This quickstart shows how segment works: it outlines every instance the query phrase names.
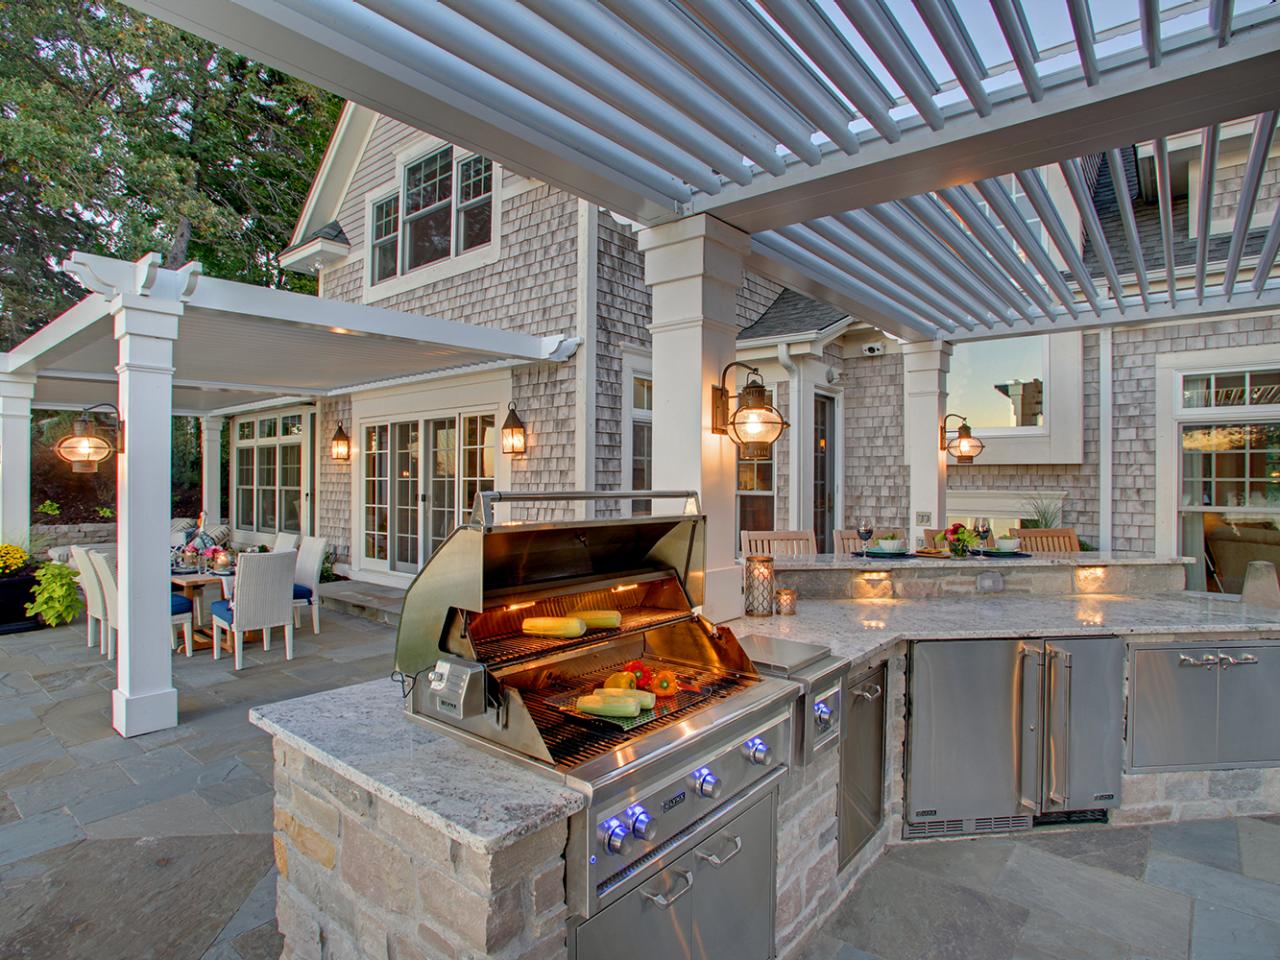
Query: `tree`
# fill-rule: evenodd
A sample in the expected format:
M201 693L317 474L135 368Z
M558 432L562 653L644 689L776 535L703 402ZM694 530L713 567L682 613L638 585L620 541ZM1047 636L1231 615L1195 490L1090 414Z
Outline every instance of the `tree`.
M84 295L72 279L56 271L56 264L74 248L132 259L154 249L164 253L168 267L198 258L208 275L310 292L315 281L280 269L277 254L286 244L341 107L340 98L109 0L0 0L0 214L7 224L0 238L0 347L9 348Z

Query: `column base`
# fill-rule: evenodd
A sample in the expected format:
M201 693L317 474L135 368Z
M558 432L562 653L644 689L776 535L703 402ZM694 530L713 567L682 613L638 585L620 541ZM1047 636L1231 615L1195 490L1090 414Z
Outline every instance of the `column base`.
M119 688L112 690L112 725L123 737L132 737L178 726L178 696L175 688L171 688L130 696Z
M742 617L744 612L743 579L743 568L736 564L728 567L707 570L705 574L705 593L702 608L702 616L714 623L721 623Z

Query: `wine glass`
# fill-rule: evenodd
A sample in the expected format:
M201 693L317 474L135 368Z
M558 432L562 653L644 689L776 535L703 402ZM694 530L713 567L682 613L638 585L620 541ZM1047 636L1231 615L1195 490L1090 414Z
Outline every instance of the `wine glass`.
M864 559L867 554L867 545L872 537L874 531L873 522L870 518L860 518L858 522L856 530L859 537L862 542L862 555Z
M980 548L984 551L988 548L989 540L991 533L991 525L990 518L986 517L977 517L974 522L974 530L980 541Z

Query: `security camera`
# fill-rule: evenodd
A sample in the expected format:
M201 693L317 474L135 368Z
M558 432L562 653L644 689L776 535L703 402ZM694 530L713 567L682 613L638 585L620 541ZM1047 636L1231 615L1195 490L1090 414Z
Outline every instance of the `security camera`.
M862 354L866 356L878 356L885 353L885 344L876 342L874 343L868 343L862 346Z

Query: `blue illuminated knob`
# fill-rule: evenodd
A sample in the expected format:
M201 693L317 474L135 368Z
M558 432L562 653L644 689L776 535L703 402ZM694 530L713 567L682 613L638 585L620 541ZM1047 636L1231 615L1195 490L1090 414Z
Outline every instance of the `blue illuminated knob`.
M640 807L631 818L631 831L635 838L642 841L649 841L656 838L656 827L653 817Z
M832 709L826 702L821 702L815 705L814 710L815 723L820 730L828 730L832 724Z
M610 854L623 854L629 846L631 831L623 824L614 822L606 825L602 832L602 844L606 852Z
M716 799L721 795L722 787L721 780L709 770L705 768L695 772L692 776L693 786L698 795L707 798Z
M752 764L765 765L770 762L770 748L762 739L754 738L744 744L742 750L744 755Z

